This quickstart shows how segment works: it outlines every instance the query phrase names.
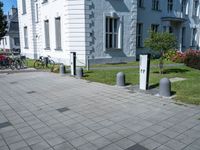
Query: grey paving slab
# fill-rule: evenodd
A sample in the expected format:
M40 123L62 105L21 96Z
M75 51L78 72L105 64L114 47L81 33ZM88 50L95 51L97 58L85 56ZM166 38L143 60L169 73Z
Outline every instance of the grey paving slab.
M21 73L5 75L0 82L0 149L25 149L38 150L42 149L57 150L65 149L74 150L96 149L115 150L124 150L138 143L149 150L153 149L158 150L198 149L200 145L200 120L198 119L200 115L200 107L191 105L178 105L172 100L153 96L135 91L133 92L126 88L120 88L115 86L111 86L98 83L94 83L83 80L78 80L71 77L61 77L56 74L45 72L34 72L30 73ZM10 122L12 125L6 127L3 123ZM62 111L58 112L59 108ZM66 107L69 109L64 109Z

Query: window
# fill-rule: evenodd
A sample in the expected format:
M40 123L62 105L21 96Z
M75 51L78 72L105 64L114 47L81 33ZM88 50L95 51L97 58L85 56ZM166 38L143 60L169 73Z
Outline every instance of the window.
M193 3L193 16L197 16L198 14L199 0L194 0Z
M168 4L167 8L168 12L171 12L173 9L173 0L168 0Z
M195 28L193 28L192 33L192 45L193 47L196 46L196 37L197 29Z
M7 45L7 38L5 36L5 45Z
M169 33L173 33L173 27L171 26L169 26Z
M105 43L106 49L119 49L121 48L120 43L121 45L120 38L121 40L119 33L120 35L120 27L119 20L121 19L114 17L106 17L106 26L105 39Z
M139 0L138 2L138 6L141 8L144 7L144 0Z
M42 4L43 3L47 3L49 1L47 0L43 0Z
M181 39L182 43L182 47L185 47L185 35L186 31L185 33L186 29L185 27L182 27L182 41Z
M56 37L55 35L56 39L56 48L57 50L61 50L61 21L60 17L56 18L55 19L55 33Z
M138 23L137 25L137 29L136 33L137 31L136 38L136 46L138 47L142 47L143 43L142 45L143 41L142 38L143 28L143 24L142 23Z
M163 26L163 32L166 32L167 31L167 27L165 26Z
M28 48L28 31L27 27L24 27L24 48Z
M158 32L159 25L157 24L152 24L151 27L151 31L156 32Z
M38 4L36 2L35 7L35 21L36 23L39 22L38 13Z
M186 13L186 0L182 0L181 5L181 11L182 13Z
M50 43L49 30L49 22L47 19L45 22L44 20L44 24L45 36L45 48L48 49L50 48Z
M159 4L160 6L159 1L159 0L152 0L152 10L159 10Z
M22 13L25 14L26 14L26 0L22 0Z
M14 38L14 44L15 46L19 46L20 45L19 38Z

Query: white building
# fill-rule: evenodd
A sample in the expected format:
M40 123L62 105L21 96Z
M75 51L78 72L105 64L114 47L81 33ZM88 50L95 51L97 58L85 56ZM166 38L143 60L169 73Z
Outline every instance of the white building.
M138 0L138 8L137 31L137 52L138 54L143 52L147 50L144 47L144 41L148 36L148 32L150 29L159 32L168 31L172 33L176 36L178 44L177 50L184 51L189 48L198 49L199 49L200 39L199 37L200 33L200 11L199 0Z
M161 32L166 31L174 33L178 41L178 50L183 51L189 48L193 48L198 49L199 45L199 26L200 20L199 11L199 0L33 0L29 1L25 0L18 0L20 34L21 48L22 53L31 58L36 58L49 55L57 62L62 62L69 65L70 59L70 52L77 52L77 65L85 65L87 58L92 63L122 62L127 61L132 61L136 59L136 55L148 51L148 49L144 48L144 41L148 36L148 32L150 29Z
M18 16L17 10L16 8L12 8L6 17L7 17L7 30L6 28L7 32L6 35L0 39L0 49L8 50L15 49L20 49L19 33Z
M70 59L70 52L77 52L77 61L78 65L84 65L88 56L91 63L93 63L127 61L131 61L135 60L136 48L136 39L137 7L137 1L133 0L80 0L33 0L29 1L25 0L18 0L20 34L21 46L21 52L31 58L37 58L40 56L45 56L49 55L57 62L62 62L69 65Z

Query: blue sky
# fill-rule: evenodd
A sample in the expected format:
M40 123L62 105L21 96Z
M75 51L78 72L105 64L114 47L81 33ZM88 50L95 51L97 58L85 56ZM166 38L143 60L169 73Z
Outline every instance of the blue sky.
M15 6L16 8L17 4L17 0L0 0L2 3L3 1L4 7L4 13L6 13L7 15L7 12L13 7L11 6Z

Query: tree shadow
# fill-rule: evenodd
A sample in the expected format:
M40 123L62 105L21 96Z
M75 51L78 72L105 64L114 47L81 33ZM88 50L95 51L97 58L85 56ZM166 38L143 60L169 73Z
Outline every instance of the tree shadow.
M184 73L189 71L191 70L184 69L175 68L171 69L164 69L163 74L177 73ZM159 71L155 71L152 73L159 73Z

